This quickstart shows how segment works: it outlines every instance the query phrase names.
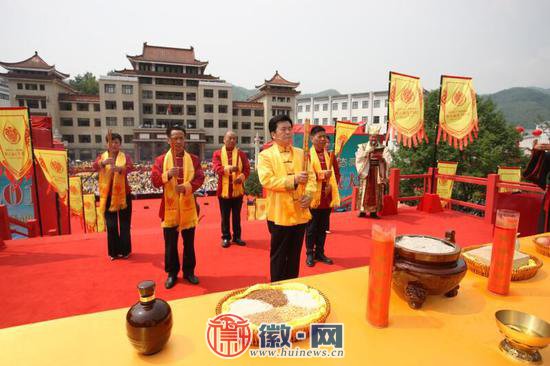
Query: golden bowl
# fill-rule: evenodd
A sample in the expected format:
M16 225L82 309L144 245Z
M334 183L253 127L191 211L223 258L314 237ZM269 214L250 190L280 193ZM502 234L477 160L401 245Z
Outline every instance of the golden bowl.
M513 310L500 310L495 313L497 326L505 338L500 344L499 348L507 355L513 359L534 364L542 363L542 357L538 351L547 346L550 342L550 325L548 322L529 314Z

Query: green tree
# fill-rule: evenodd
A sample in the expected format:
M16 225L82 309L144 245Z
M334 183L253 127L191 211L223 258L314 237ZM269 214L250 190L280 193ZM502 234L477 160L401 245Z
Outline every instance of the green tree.
M502 113L498 111L495 104L491 99L479 97L477 99L479 126L478 138L462 151L453 148L446 143L441 142L437 147L437 161L458 161L457 174L481 177L485 177L491 173L496 173L499 166L525 166L526 158L519 148L520 134L511 126L506 121ZM429 140L429 144L423 144L412 148L400 147L392 154L393 166L401 169L402 174L417 174L426 173L433 162L435 133L439 110L438 106L439 92L436 90L429 93L425 102L425 126ZM485 188L477 185L460 183L455 182L453 190L453 198L472 202L483 203L485 194ZM418 180L404 180L401 187L401 195L408 195L418 194L422 182Z
M97 95L99 92L99 84L94 75L90 72L86 72L86 73L82 75L78 74L74 78L69 80L69 84L75 89L84 94L88 94Z

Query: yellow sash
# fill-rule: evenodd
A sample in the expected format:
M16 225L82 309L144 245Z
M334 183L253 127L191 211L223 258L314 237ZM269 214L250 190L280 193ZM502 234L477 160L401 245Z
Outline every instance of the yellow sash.
M125 175L120 173L115 172L113 173L111 165L107 165L99 171L99 182L100 204L100 211L103 215L105 212L107 199L112 180L111 200L109 210L109 212L115 212L121 210L126 209L127 205L126 198L126 192ZM126 160L124 152L119 152L115 161L115 166L125 168L126 166ZM101 161L108 159L109 155L107 150L101 155Z
M161 227L173 227L177 226L178 231L195 227L198 223L198 219L194 196L190 189L187 194L176 192L177 178L174 177L164 184L164 220ZM193 178L195 172L192 159L189 153L184 153L183 167L184 171L183 184L190 183ZM163 164L163 173L174 167L174 160L170 149L165 156Z
M330 207L340 206L340 198L339 194L338 187L335 176L333 166L332 169L333 173L328 181L331 186L332 199L331 200ZM317 179L317 189L313 196L310 208L316 208L319 206L322 192L321 192L323 180ZM311 162L313 169L316 174L323 170L318 156L315 148L310 149ZM329 156L325 150L324 153L325 161L328 165L329 160Z
M239 197L243 195L243 183L235 183L235 179L242 173L242 162L239 156L238 150L235 146L232 151L232 165L235 165L235 162L237 162L238 172L232 172L231 174L233 178L233 184L232 197ZM224 174L222 177L222 191L221 196L224 198L229 198L229 175ZM223 167L229 166L228 159L227 151L224 145L221 150L221 161Z

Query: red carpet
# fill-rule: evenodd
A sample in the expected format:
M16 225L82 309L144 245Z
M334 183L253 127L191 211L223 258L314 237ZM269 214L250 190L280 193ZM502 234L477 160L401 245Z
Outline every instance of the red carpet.
M49 237L7 242L7 247L0 250L0 293L3 299L0 328L122 307L129 307L138 300L136 285L140 281L148 278L157 282L157 297L168 300L237 288L269 280L269 239L266 223L262 221L248 222L243 220L243 238L248 242L246 247L233 246L224 250L220 245L219 211L216 197L200 200L203 218L196 233L197 275L201 282L197 287L180 280L172 290L165 290L163 286L166 276L164 272L164 245L158 215L159 200L134 201L132 228L133 255L127 260L109 261L107 255L106 234L77 234L82 231L73 220L73 235L60 237ZM302 264L300 274L304 276L365 265L370 254L370 233L372 220L358 218L352 213L332 214L331 233L327 236L326 252L336 263L331 266L317 263L312 269ZM463 246L477 244L490 241L492 228L481 219L451 211L438 214L424 214L412 208L403 208L397 216L390 216L382 220L397 223L399 234L425 234L443 237L445 230L453 228L457 233L457 242ZM306 259L302 253L302 263Z

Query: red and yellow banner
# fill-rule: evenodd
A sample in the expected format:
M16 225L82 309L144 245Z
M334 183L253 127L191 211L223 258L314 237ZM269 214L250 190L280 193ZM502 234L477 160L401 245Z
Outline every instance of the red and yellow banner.
M452 146L461 150L473 141L474 135L477 139L478 125L476 95L471 78L467 77L446 76L442 76L440 100L439 123L439 130L437 138L437 143L442 139L446 141Z
M70 210L72 215L80 217L83 217L83 206L82 187L81 176L74 176L69 178L70 204Z
M42 170L46 179L50 185L51 188L57 193L64 204L67 205L68 180L67 161L67 154L66 150L34 149L35 158Z
M498 167L498 173L500 181L513 182L521 182L521 168L517 167ZM509 192L520 191L519 189L505 188L500 188L498 192Z
M452 193L454 182L453 180L438 178L437 183L437 193L441 199L442 198L451 199ZM438 170L438 174L451 175L455 175L456 173L458 162L438 162L437 168ZM447 207L448 202L441 200L442 207Z
M106 231L104 214L102 214L100 207L96 207L97 226L97 232L104 232Z
M429 142L424 127L424 114L423 91L420 81L418 77L392 72L390 72L389 114L388 116L389 128L386 137L387 140L395 137L397 142L409 147L416 146L423 141Z
M24 177L29 172L32 165L32 159L28 113L26 108L0 108L0 165L4 166L7 178L13 182L17 181Z
M334 152L336 156L340 155L342 151L344 146L352 135L354 134L357 129L359 125L351 122L337 121L335 127L335 141Z
M96 207L95 194L84 194L83 196L84 210L85 218L86 232L91 233L97 231L97 220Z

